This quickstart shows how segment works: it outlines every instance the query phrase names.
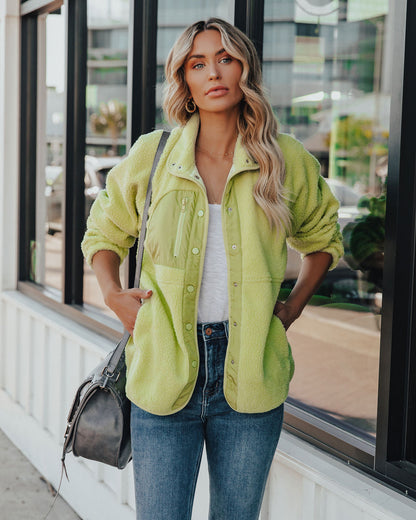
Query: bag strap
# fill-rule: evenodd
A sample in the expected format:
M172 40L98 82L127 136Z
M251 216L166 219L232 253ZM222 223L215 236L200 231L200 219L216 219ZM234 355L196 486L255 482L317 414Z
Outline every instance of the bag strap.
M133 288L139 288L144 248L144 244L149 207L150 207L152 188L152 181L157 166L166 144L168 138L170 134L168 131L163 131L157 148L152 167L148 183L145 202L142 217L142 221L139 240L135 276ZM121 339L109 360L107 365L102 373L110 379L114 373L130 337L129 331L125 331Z
M143 213L138 249L135 278L133 288L139 287L144 249L144 243L147 227L146 229L149 207L150 207L152 188L152 181L156 168L166 144L168 138L170 134L169 132L164 130L160 139L153 163L148 183L146 196Z

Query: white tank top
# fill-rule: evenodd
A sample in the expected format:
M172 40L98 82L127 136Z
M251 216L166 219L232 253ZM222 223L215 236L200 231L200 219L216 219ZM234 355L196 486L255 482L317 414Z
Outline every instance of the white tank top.
M197 322L202 323L228 320L228 296L227 273L227 266L221 219L221 204L209 204L209 216L208 233L201 286L198 305L198 313Z

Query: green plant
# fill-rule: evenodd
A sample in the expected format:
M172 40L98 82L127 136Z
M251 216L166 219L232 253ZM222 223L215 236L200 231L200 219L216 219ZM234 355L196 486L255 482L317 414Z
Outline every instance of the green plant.
M354 221L346 225L343 230L343 240L345 252L344 257L347 262L352 269L368 272L379 278L383 268L384 258L385 223L386 201L384 194L379 197L361 198L358 204L358 208L364 213Z
M117 142L122 132L126 127L127 114L126 111L126 105L116 100L108 100L110 101L100 103L99 109L99 113L93 113L90 117L90 122L93 132L100 134L110 133L112 142L112 150L114 155L117 155Z

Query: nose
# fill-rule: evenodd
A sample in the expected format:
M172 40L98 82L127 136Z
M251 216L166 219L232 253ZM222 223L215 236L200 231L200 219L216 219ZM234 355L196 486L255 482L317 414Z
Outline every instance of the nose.
M209 70L209 79L212 80L219 79L220 75L219 71L216 66L216 65L212 64Z

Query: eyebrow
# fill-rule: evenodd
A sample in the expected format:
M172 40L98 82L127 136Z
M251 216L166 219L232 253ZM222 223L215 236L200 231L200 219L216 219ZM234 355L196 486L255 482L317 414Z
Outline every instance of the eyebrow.
M187 58L187 61L194 58L195 59L201 59L206 57L205 55L199 54L194 54L196 55L192 55ZM221 49L215 53L215 57L216 56L220 55L226 52L224 48Z

